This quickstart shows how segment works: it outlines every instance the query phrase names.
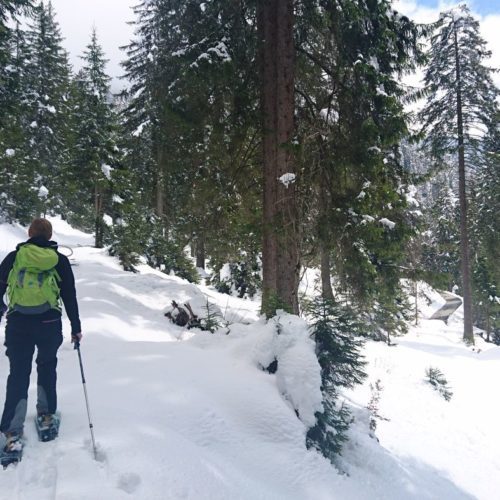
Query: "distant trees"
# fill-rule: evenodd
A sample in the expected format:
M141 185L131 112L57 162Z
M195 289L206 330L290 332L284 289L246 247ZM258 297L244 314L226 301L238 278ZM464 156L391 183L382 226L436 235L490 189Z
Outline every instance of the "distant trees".
M439 163L446 154L456 154L459 180L460 226L460 245L462 288L464 303L464 340L474 344L473 329L472 295L468 214L468 201L466 191L466 167L473 169L478 167L481 159L484 132L495 115L499 91L491 79L492 69L484 65L483 60L490 55L485 42L479 35L479 23L472 16L466 6L461 6L441 14L430 41L429 62L425 75L425 82L428 94L426 106L420 115L423 123L423 132L431 154Z
M19 3L33 8L22 11L29 14L25 29L19 24L10 30L6 47L9 64L0 68L7 76L2 109L4 122L0 134L0 164L3 193L2 213L10 219L26 223L34 216L51 213L61 214L80 227L96 231L96 246L103 246L104 206L109 211L111 204L109 177L117 154L116 141L117 127L109 87L109 80L104 71L105 59L94 32L84 55L85 65L76 76L72 76L67 54L62 45L62 39L51 1L34 5L24 1Z

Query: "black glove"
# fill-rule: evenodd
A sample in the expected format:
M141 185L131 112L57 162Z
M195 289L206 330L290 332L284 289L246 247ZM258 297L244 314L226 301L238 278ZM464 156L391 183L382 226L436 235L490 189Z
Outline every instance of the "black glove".
M72 333L71 336L71 342L77 344L81 341L82 337L83 336L81 332L77 332L79 333Z

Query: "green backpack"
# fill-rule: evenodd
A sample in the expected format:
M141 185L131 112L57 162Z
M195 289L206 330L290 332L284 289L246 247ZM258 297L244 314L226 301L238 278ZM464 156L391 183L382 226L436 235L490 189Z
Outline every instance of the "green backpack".
M9 274L7 282L8 288L7 294L10 310L30 315L43 313L51 309L61 310L59 299L60 291L58 283L61 279L55 268L59 260L57 253L53 248L43 248L33 244L25 244L18 249L14 264Z

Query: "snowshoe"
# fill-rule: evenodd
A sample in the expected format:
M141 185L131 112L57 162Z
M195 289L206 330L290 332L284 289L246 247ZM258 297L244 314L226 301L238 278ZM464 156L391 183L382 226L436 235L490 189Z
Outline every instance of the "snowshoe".
M3 449L0 454L0 464L3 466L4 470L10 465L19 463L21 461L23 452L23 447L24 445L21 437L17 435L7 436L7 440L5 445Z
M39 441L45 442L53 440L57 438L59 430L60 422L60 414L43 414L35 417L35 423L38 435Z

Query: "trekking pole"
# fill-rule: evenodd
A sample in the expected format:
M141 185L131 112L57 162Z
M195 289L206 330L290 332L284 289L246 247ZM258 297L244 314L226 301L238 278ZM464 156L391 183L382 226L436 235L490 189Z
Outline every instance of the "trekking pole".
M81 353L80 348L80 344L77 340L74 344L74 349L76 349L78 354L80 368L85 398L88 418L91 437L94 454L94 457L97 461L97 451L94 437L93 426L90 411L88 397L84 372L83 367Z

